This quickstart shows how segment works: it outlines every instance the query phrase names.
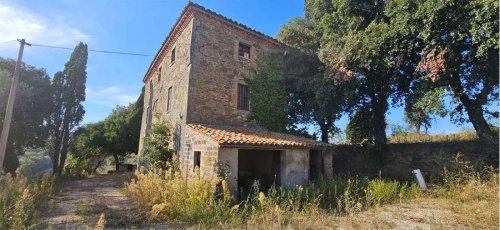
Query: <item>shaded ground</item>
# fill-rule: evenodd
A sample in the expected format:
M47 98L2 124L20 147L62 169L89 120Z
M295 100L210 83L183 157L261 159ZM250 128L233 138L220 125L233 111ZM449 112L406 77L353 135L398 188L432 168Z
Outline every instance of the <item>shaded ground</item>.
M99 175L95 177L80 180L66 181L60 186L58 190L49 203L47 208L47 212L42 213L43 228L50 226L54 229L85 229L85 226L94 227L101 213L106 214L106 228L149 228L164 229L173 227L165 224L153 223L147 222L138 215L134 205L126 196L121 193L121 189L126 181L130 178L131 174L127 173L114 173L116 174Z

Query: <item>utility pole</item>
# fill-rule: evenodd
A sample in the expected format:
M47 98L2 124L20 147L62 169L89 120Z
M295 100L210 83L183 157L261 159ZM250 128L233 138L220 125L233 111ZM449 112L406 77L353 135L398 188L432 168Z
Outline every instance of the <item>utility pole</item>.
M17 39L20 43L20 47L18 57L15 68L8 100L2 131L0 139L0 173L3 172L4 165L4 161L6 153L7 142L12 118L13 108L17 86L19 80L20 66L22 62L22 58L24 47L24 45L32 46L30 45L32 44L26 43L25 39Z

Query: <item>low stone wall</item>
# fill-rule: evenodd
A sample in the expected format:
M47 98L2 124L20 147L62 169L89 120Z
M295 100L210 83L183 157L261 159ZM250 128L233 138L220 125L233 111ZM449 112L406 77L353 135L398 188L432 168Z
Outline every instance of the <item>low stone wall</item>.
M338 175L378 177L379 176L404 180L413 180L412 170L419 168L427 179L441 174L445 166L450 167L458 152L463 155L462 159L470 161L474 166L478 167L491 161L487 156L481 153L481 145L476 141L465 141L463 142L421 143L389 144L386 151L382 153L378 153L374 151L369 147L349 145L336 145L333 156L333 173Z

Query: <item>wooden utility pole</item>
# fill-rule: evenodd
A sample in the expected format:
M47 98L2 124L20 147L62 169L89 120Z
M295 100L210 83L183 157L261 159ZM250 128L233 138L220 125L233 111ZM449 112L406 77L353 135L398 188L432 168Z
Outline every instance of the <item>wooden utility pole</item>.
M6 153L7 142L12 118L13 108L18 81L19 81L20 66L22 62L22 57L24 48L24 44L30 46L30 44L26 43L25 39L17 39L20 43L20 47L18 57L15 68L8 100L2 131L0 139L0 173L3 172L4 165L4 161Z

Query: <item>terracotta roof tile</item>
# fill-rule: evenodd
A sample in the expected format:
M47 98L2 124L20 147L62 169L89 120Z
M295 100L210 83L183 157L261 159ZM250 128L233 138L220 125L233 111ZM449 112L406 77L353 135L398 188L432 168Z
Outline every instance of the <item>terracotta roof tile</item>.
M314 140L281 133L271 132L262 128L256 127L250 127L206 124L188 124L188 126L199 132L209 136L220 144L223 145L237 145L260 146L292 147L294 148L301 147L309 148L313 147L330 146L330 144L319 142Z

